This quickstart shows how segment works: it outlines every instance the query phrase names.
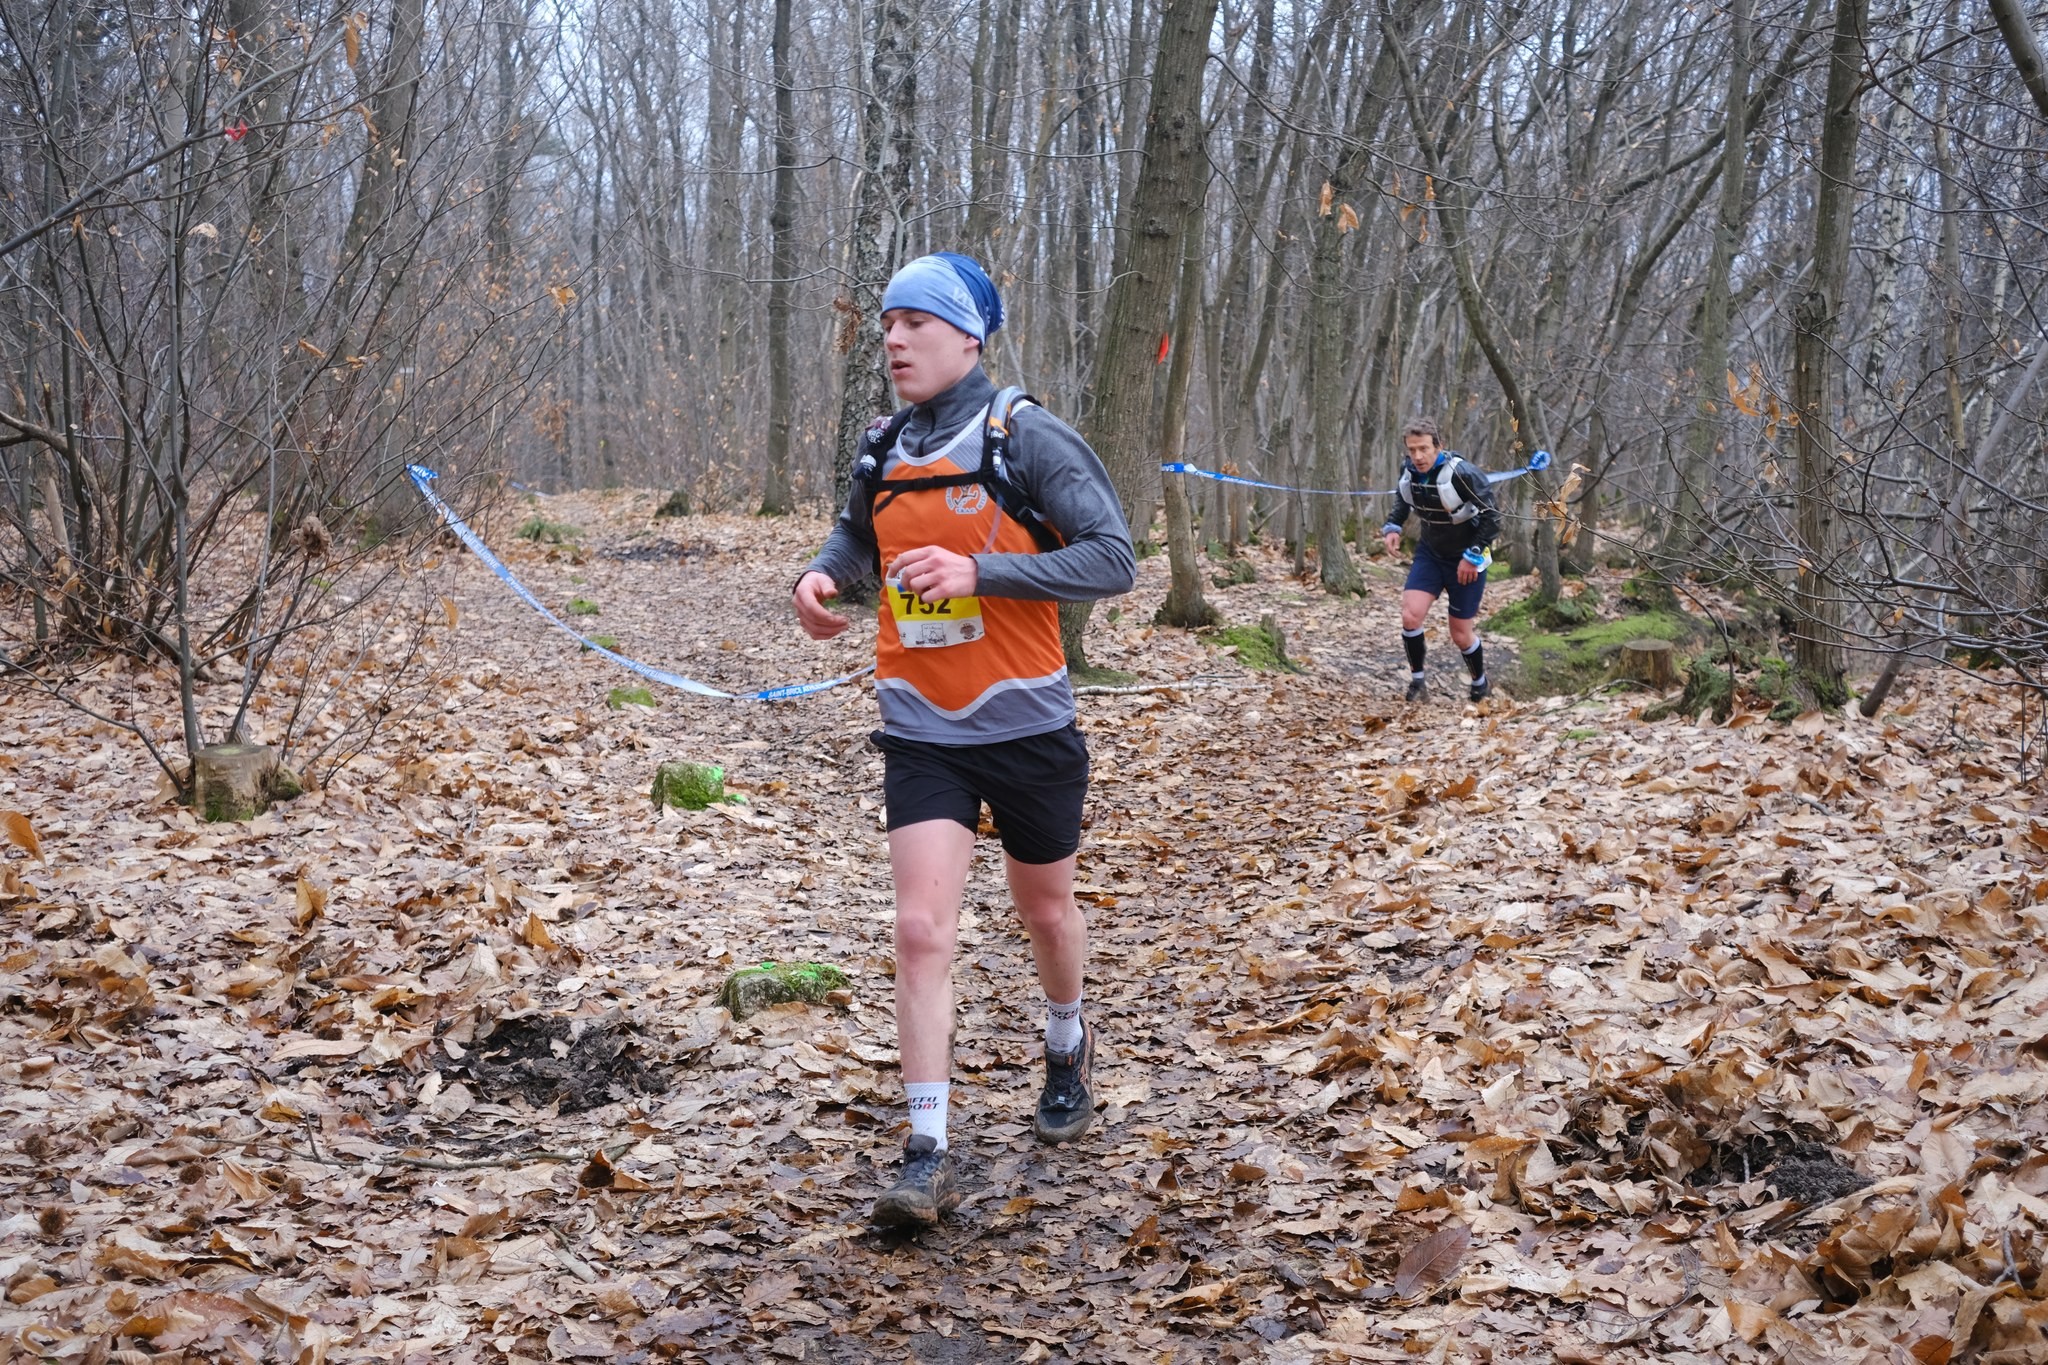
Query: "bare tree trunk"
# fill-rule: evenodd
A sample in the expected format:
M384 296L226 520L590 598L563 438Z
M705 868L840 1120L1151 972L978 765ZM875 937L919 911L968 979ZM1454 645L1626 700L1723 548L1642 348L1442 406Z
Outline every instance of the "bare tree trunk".
M770 222L771 244L771 275L768 304L769 411L762 515L782 515L791 511L790 446L795 388L790 338L797 253L795 230L796 173L795 162L796 127L790 41L792 0L775 0L771 49L774 84L774 188Z
M1143 162L1133 194L1129 223L1111 285L1104 336L1093 383L1094 403L1086 433L1107 468L1129 519L1148 507L1144 485L1157 476L1152 394L1157 348L1169 324L1186 224L1200 207L1204 173L1204 130L1201 119L1202 74L1218 0L1164 0L1157 59L1153 71ZM1062 610L1062 636L1071 668L1086 669L1083 647L1087 608ZM1145 538L1150 526L1132 525L1133 540Z
M1099 310L1096 303L1095 253L1096 249L1095 217L1101 197L1102 106L1094 54L1098 39L1090 26L1091 0L1068 0L1069 40L1075 64L1076 89L1073 134L1076 162L1071 227L1073 323L1073 372L1077 375L1092 374ZM1083 386L1068 414L1077 428L1089 422L1093 395Z
M973 103L973 138L970 145L970 195L963 249L993 263L996 238L1010 220L1008 179L1010 172L1008 146L1013 122L1021 0L983 0L972 71ZM992 24L987 10L994 3L1002 5Z
M387 327L394 333L410 332L412 266L420 237L410 193L426 27L424 0L396 0L391 15L389 42L376 91L368 103L371 144L363 158L342 249L343 272L354 277L335 286L344 303L339 355L369 354L360 338ZM382 450L370 470L376 492L372 523L385 530L400 523L412 505L401 476L407 453L403 442L395 439L400 393L394 386L406 356L378 353L370 377L381 396L369 421Z
M1187 427L1187 405L1206 257L1204 249L1205 205L1199 203L1186 223L1162 422L1161 460L1172 463L1184 459ZM1170 570L1169 592L1156 617L1160 623L1184 627L1215 625L1221 618L1203 594L1200 558L1188 488L1178 475L1162 479Z
M1903 60L1889 86L1893 101L1885 121L1885 136L1879 152L1883 165L1883 187L1879 200L1880 223L1871 268L1870 305L1862 328L1866 341L1854 399L1850 403L1850 439L1865 455L1876 454L1877 431L1885 406L1883 380L1893 348L1892 332L1897 308L1901 267L1906 248L1912 202L1911 185L1913 158L1903 153L1910 124L1916 116L1912 105L1916 69L1927 44L1917 20L1915 0L1903 0L1899 22L1909 35L1902 49Z
M1836 504L1836 454L1832 435L1841 387L1836 345L1855 196L1854 178L1867 0L1837 0L1815 200L1814 256L1806 289L1794 307L1794 399L1799 415L1796 436L1798 467L1796 498L1799 561L1792 584L1796 618L1795 667L1816 703L1833 708L1846 700L1840 593L1836 577L1840 537Z
M2016 69L2044 119L2048 119L2048 62L2044 62L2042 50L2029 24L2026 13L2018 0L1988 0L2002 37L2013 57Z
M862 98L861 129L862 169L859 176L847 294L835 305L842 308L841 345L846 356L835 456L835 506L844 506L850 493L851 475L865 428L876 416L890 412L892 395L883 356L880 311L882 291L903 255L913 145L916 86L915 34L906 0L878 0L874 7L868 82Z
M1321 216L1314 229L1309 288L1310 403L1314 446L1311 482L1322 489L1343 486L1348 379L1359 367L1345 335L1346 320L1354 313L1349 297L1350 273L1345 257L1350 233L1368 229L1380 195L1367 194L1363 216L1350 201L1361 190L1388 103L1382 92L1393 87L1395 55L1390 39L1384 34L1342 147L1326 164ZM1330 496L1317 497L1313 513L1320 583L1328 593L1353 594L1363 591L1363 581L1344 545L1342 530L1345 502ZM1409 13L1383 10L1381 23L1406 28ZM1328 102L1334 114L1339 102L1334 97Z
M1659 555L1668 562L1687 559L1704 535L1707 523L1705 492L1715 457L1727 429L1725 377L1729 369L1730 289L1734 257L1742 241L1747 183L1748 131L1746 121L1752 68L1750 0L1730 0L1730 50L1718 204L1713 220L1713 235L1699 316L1695 411L1686 432L1674 504L1660 539Z
M705 263L709 276L711 326L714 336L715 386L706 405L708 418L719 427L709 444L714 453L731 458L739 428L734 407L744 336L745 292L742 191L746 177L741 164L742 136L747 116L747 89L744 67L750 6L713 3L706 7L710 51L706 117L707 219Z

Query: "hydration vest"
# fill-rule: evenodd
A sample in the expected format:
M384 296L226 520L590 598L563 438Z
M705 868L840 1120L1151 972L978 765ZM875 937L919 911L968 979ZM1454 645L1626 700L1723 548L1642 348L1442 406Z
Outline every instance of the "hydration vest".
M881 470L915 409L906 407L889 418L872 423L864 435L864 448L853 468L851 478L867 504L871 526L874 514L903 493L975 485L983 487L1001 512L1025 528L1039 551L1056 550L1066 542L1030 503L1022 488L1009 477L1007 460L1014 412L1020 404L1036 404L1037 400L1013 385L997 391L984 414L981 460L978 470L963 473L883 479Z
M1456 470L1466 463L1454 452L1446 451L1436 469L1424 475L1436 492L1438 503L1451 525L1462 525L1479 515L1482 509L1479 503L1465 499L1457 489L1454 476ZM1400 501L1416 511L1419 516L1428 516L1414 501L1413 482L1416 476L1412 465L1404 465L1395 492Z
M885 579L878 615L875 684L887 733L942 744L985 743L1046 731L1071 720L1072 701L1060 639L1057 602L976 595L927 603ZM1034 554L1056 549L1063 543L1010 476L1006 456L1014 411L1024 396L1013 388L994 395L986 412L914 460L897 448L905 413L869 429L868 448L855 472L856 508L864 498L870 512L878 569L913 547L933 544L957 553ZM975 420L980 423L980 466L967 468L976 440Z

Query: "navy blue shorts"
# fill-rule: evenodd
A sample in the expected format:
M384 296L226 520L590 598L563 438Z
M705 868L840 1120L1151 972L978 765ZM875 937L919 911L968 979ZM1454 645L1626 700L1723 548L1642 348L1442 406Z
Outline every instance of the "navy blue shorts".
M1462 560L1462 554L1444 555L1424 544L1418 544L1415 558L1406 580L1405 590L1428 592L1433 598L1440 594L1446 595L1449 617L1468 621L1476 617L1486 581L1486 572L1482 571L1470 584L1460 584L1457 575L1457 566Z
M889 830L934 819L948 819L977 831L983 802L988 804L1005 853L1021 864L1050 864L1078 851L1089 768L1087 748L1074 722L1058 730L989 744L957 746L921 742L874 732L870 739L885 755L884 791Z

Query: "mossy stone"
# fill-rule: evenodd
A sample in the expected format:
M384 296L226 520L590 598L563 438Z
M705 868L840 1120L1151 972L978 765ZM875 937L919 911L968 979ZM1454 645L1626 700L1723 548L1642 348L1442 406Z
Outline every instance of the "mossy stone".
M654 777L651 796L656 807L671 806L693 810L702 810L725 799L722 768L714 764L679 761L660 764Z
M757 966L740 969L729 976L719 991L717 1003L727 1008L735 1020L743 1019L765 1006L792 1002L823 1003L831 991L847 988L850 983L843 971L828 964L809 962L783 963L765 962Z

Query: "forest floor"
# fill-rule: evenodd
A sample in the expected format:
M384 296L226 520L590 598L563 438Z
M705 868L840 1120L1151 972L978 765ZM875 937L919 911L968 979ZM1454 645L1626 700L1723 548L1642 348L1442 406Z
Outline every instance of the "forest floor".
M2047 1360L2048 836L2037 700L1953 670L1911 674L1883 715L1642 721L1643 694L1498 698L1474 708L1435 617L1432 701L1402 704L1394 565L1370 561L1371 595L1331 599L1254 549L1260 580L1214 594L1233 623L1273 613L1304 673L1251 673L1199 635L1149 626L1165 562L1092 629L1093 661L1179 688L1080 699L1096 772L1080 871L1093 942L1087 1001L1103 1040L1097 1127L1066 1149L1032 1140L1042 1010L990 840L978 852L962 927L953 1134L967 1197L956 1218L915 1240L874 1233L865 1218L903 1140L891 1013L891 916L872 697L864 683L773 706L657 692L658 707L607 708L607 693L639 681L553 630L466 553L440 552L439 682L325 787L242 825L206 825L169 803L135 741L58 704L8 692L1 717L0 833L0 1360L1209 1362ZM794 627L787 592L823 520L653 519L650 496L549 498L574 545L492 541L543 602L587 601L621 652L732 689L838 676L867 662L872 624L819 646ZM713 999L729 971L766 960L834 963L851 989L734 1021ZM647 795L656 763L715 761L746 802L657 812ZM91 686L145 713L173 714L166 675L110 663Z

